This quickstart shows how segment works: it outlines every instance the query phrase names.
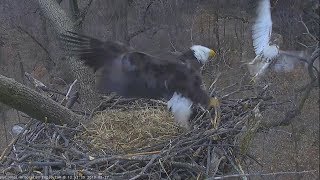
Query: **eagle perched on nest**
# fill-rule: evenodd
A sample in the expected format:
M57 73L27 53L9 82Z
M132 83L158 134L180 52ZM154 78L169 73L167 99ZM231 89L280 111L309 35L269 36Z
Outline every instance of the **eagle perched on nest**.
M188 121L190 117L192 104L199 104L207 108L210 106L210 98L207 92L201 88L202 82L199 70L193 67L189 60L194 59L198 64L203 64L210 58L215 56L215 52L208 48L201 46L193 46L181 56L187 61L181 61L178 59L163 59L141 52L139 52L119 42L113 41L103 41L72 32L68 32L59 36L67 53L71 55L78 55L85 62L83 63L93 69L95 73L97 90L101 93L108 93L115 92L119 95L126 97L161 99L163 98L168 100L168 107L172 112L178 124L186 128L190 128Z

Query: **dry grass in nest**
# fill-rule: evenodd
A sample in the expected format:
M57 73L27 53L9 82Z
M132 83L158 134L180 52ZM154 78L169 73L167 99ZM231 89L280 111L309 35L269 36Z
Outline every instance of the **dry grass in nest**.
M94 116L93 121L86 125L87 132L83 133L81 138L87 138L92 145L94 149L105 149L120 153L127 153L138 148L147 147L170 140L180 134L179 129L175 124L172 115L164 108L150 108L146 107L141 109L133 109L123 110L119 109L107 110L100 112Z

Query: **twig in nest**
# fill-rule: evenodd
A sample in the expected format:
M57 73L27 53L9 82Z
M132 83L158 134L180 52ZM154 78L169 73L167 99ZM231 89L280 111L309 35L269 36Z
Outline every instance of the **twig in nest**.
M262 178L266 176L271 176L288 175L297 175L313 173L318 172L315 170L305 170L307 171L293 172L281 172L265 173L260 173L244 174L238 174L228 175L216 177L209 178L206 180L217 180L229 178L246 177L248 177L257 176Z
M238 172L242 174L244 174L244 172L241 165L235 156L234 156L233 152L229 147L228 150L223 149L225 153L225 155L230 162L234 169ZM245 176L243 177L242 178L242 179L247 180L247 177Z
M239 83L236 83L233 85L240 84L239 85L238 88L234 91L227 94L223 95L221 99L224 99L232 95L237 93L241 90L243 86L242 87L242 83L246 75L246 73L243 77L242 75L242 78L241 78ZM233 86L226 87L228 88L234 86L232 85Z
M216 153L217 149L218 148L214 147L211 152L210 164L207 165L208 169L207 175L209 176L207 177L214 177L216 174L222 161L226 159L223 155L217 152Z
M171 180L171 179L164 166L163 165L162 161L160 160L162 159L157 160L159 161L161 167L167 176L168 179Z
M0 162L3 163L6 159L8 155L12 150L13 145L14 145L21 136L26 133L28 128L32 125L33 120L30 120L24 128L24 131L23 132L18 134L16 138L13 139L10 143L5 149L2 153L0 157Z
M100 103L97 107L93 109L89 117L89 119L93 119L92 118L95 112L99 111L100 110L107 105L107 103L114 99L115 96L116 98L116 94L113 94L109 96L108 95L107 99Z
M70 94L74 85L76 84L78 80L76 78L73 83L69 86L68 90L65 96L61 102L60 104L62 104L66 103L67 105L68 101L70 101ZM73 96L74 99L78 99L77 98L76 92ZM69 102L69 107L71 105Z
M70 93L73 87L77 82L77 79L74 80L74 81L70 86L68 90L66 95L66 99L68 99L70 97Z
M66 104L66 107L69 109L73 108L72 107L75 103L75 101L76 103L79 97L79 92L75 92L68 100Z
M216 76L214 80L209 87L209 91L212 91L210 93L210 97L213 96L213 95L215 91L215 87L214 87L219 78L220 78L221 74L220 71Z
M151 167L156 159L160 157L159 155L153 155L153 156L149 162L147 164L142 170L139 174L129 180L134 180L139 178L144 175L147 170Z
M65 167L66 165L66 163L62 161L50 162L42 162L32 161L34 162L25 163L21 163L21 165L25 165L36 166L44 167L42 166L54 166Z
M167 106L167 103L163 101L160 100L150 99L151 102L156 102L154 103L161 104Z
M205 168L199 165L195 164L186 163L180 162L171 162L171 165L174 166L179 167L186 168L195 172L199 173L203 173L205 172Z

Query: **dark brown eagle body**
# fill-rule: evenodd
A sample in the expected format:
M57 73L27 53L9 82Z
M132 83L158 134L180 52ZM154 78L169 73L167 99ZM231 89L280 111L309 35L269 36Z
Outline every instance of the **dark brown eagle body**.
M182 53L180 52L173 53L171 52L166 52L157 54L157 58L158 57L162 59L174 59L178 60L182 62L188 66L188 68L192 68L200 72L200 68L204 65L202 63L198 61L194 55L194 52L190 49L188 49L188 50Z
M96 74L96 81L97 89L102 93L106 93L115 92L122 96L127 97L150 98L158 99L163 98L169 100L175 92L189 98L194 103L199 103L207 107L209 103L209 96L201 87L202 81L199 73L196 69L188 67L186 63L173 59L162 59L140 52L135 51L132 49L119 42L107 41L103 42L93 38L69 32L69 33L61 35L61 39L64 43L64 46L71 55L79 55L84 62L84 64L92 68Z
M198 71L200 71L200 68L204 65L196 59L194 55L194 52L193 51L189 49L189 50L185 52L181 55L178 57L177 58L181 61L187 64L188 66L193 68L197 70Z

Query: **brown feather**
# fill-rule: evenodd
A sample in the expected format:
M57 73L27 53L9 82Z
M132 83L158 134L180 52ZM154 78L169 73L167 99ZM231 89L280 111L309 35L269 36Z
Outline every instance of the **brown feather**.
M188 67L193 68L199 72L200 72L200 68L204 65L198 61L194 55L193 51L190 49L188 49L188 50L182 53L175 53L169 52L163 53L159 53L157 56L162 59L168 59L177 60L182 62L186 64Z

